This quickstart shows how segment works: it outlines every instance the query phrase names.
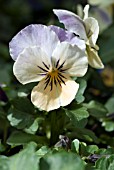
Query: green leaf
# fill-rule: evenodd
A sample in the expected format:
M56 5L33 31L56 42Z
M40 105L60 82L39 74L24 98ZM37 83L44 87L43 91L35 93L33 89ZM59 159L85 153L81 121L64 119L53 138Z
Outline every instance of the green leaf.
M12 106L9 110L8 112L8 116L7 117L10 122L11 126L13 126L17 128L18 129L23 129L27 132L33 134L36 132L39 126L39 122L41 122L41 118L36 118L36 114L35 116L34 111L35 111L33 106L28 99L24 97L24 98L22 97L17 99L16 99L12 101Z
M42 145L47 143L47 141L45 137L36 136L36 135L29 134L22 132L18 131L14 131L9 137L7 141L8 144L11 145L20 145L27 144L29 142L33 141L41 145L42 143Z
M18 129L22 129L27 128L33 124L35 117L34 119L33 115L31 115L25 112L20 111L14 108L11 108L8 112L8 116L7 117L10 122L11 125L17 127Z
M18 110L23 112L30 113L34 113L34 107L30 101L29 102L28 98L24 97L18 97L20 98L15 98L15 99L11 101L13 102L11 102L13 107Z
M82 129L81 128L81 133L84 135L85 139L91 142L94 141L95 143L99 143L99 139L97 137L94 132L88 129L84 129L86 128Z
M104 107L105 106L100 103L95 101L91 101L87 104L83 104L87 109L89 111L90 115L95 116L93 117L99 118L106 117L107 111L108 110Z
M101 170L113 170L114 168L114 154L110 156L105 156L105 155L101 158L98 160L97 159L96 166L95 167Z
M57 153L49 155L47 155L43 158L41 159L40 166L40 170L68 170L66 169L71 170L84 170L85 168L84 162L82 160L78 155L72 153L62 152L61 153Z
M102 126L106 128L104 129L109 132L113 131L114 129L114 121L103 120L105 121L102 122Z
M75 98L76 100L79 104L83 102L85 98L83 95L87 85L86 81L83 79L78 79L77 81L79 84L79 89L77 93Z
M42 146L36 153L39 158L43 157L44 155L48 153L51 149L46 146Z
M76 104L75 102L71 104L70 108L66 109L65 110L68 117L75 123L75 118L77 122L78 121L79 121L85 118L89 117L89 112L88 114L87 108L79 104Z
M94 154L97 150L98 152L98 148L99 149L97 145L90 145L86 147L87 152L91 154Z
M80 143L78 139L74 139L71 144L71 150L75 152L79 153L79 143Z
M32 142L33 143L28 144L26 148L25 149L21 151L17 154L9 158L9 170L39 170L39 165L38 167L39 160L35 152L36 144Z

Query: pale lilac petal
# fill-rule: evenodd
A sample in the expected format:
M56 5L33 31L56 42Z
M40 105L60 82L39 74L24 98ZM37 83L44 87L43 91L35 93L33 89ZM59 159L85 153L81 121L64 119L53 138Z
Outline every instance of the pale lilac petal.
M60 41L61 42L65 41L68 42L73 45L76 45L80 48L84 50L85 50L86 47L85 42L86 41L82 40L73 33L68 31L66 31L66 30L56 26L51 25L51 26L48 27L52 29L50 30L53 30L57 35Z
M36 82L42 80L46 75L51 68L51 57L48 57L46 53L39 47L28 47L20 54L14 64L13 69L14 74L20 83L25 84L32 82Z
M80 38L85 40L87 39L86 34L86 33L83 20L78 16L76 15L72 12L66 10L62 10L54 9L53 11L55 15L57 15L58 18L60 22L64 24L66 29L71 32L76 33L74 34L79 35Z
M38 24L40 25L34 24L36 25L30 25L26 27L22 30L15 36L14 37L11 41L9 45L10 49L10 54L13 59L16 60L20 53L26 48L34 46L40 46L43 50L48 56L52 56L51 55L56 46L59 41L59 40L56 34L52 31L46 26L42 25Z
M65 31L65 30L59 27L53 25L49 25L51 26L47 26L56 33L58 37L61 42L65 41L70 40L75 36L73 33Z
M88 62L87 55L86 56L85 52L75 45L76 46L73 46L66 42L62 42L61 44L57 45L57 46L52 55L52 62L53 66L57 67L57 68L61 67L60 71L63 73L68 74L70 76L74 76L79 77L84 76L87 71L88 66Z

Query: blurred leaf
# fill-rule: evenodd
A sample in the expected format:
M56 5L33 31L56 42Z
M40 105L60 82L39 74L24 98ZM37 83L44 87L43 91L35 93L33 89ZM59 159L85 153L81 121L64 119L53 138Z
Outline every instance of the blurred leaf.
M99 143L99 139L97 137L94 132L88 129L81 129L81 134L82 132L86 140L90 141L90 142L94 141L95 143Z
M97 145L88 145L86 148L87 152L91 154L94 154L97 150L98 152L98 148L99 149Z
M46 144L46 142L47 142L45 137L36 136L36 135L29 134L22 132L18 131L14 131L9 137L7 141L8 144L11 145L21 145L26 144L32 141L36 142L36 143L41 144L44 145L42 144Z
M39 170L39 168L38 164L39 160L35 152L36 144L32 142L29 144L28 144L26 148L21 151L17 154L9 158L9 170Z
M78 78L77 83L79 83L79 89L77 93L75 98L78 103L82 103L84 101L85 97L83 95L87 85L86 81L83 79L79 79Z
M84 170L85 168L84 162L82 160L78 155L74 154L69 152L70 153L64 152L60 152L62 153L51 154L53 155L47 155L43 158L41 159L40 166L40 170L66 170L66 169L71 170Z
M16 109L21 111L24 112L30 113L34 113L34 107L30 101L25 97L21 97L19 98L14 98L16 99L12 100L12 104L15 109L16 107Z
M0 157L0 170L10 170L9 167L9 161L7 157L2 155Z
M114 31L114 24L112 25L105 30L102 34L100 39L99 39L100 41L99 42L100 52L99 50L100 54L100 55L104 63L107 63L112 61L113 59L114 61L114 50L113 46L114 42L114 35L112 34Z
M1 56L6 59L9 59L9 53L8 48L5 44L1 44L0 42L0 56Z
M105 156L105 155L96 162L96 166L94 166L98 169L103 170L113 170L114 168L114 154L110 156Z
M36 154L39 158L42 157L50 151L51 149L46 146L42 146L36 153Z
M102 125L104 128L105 126L105 130L109 132L114 131L114 121L103 120Z
M88 110L90 114L91 115L98 118L106 117L107 111L107 110L104 106L104 105L96 101L91 101L87 104L83 103L85 104L83 104Z
M106 107L109 113L114 113L114 97L110 97L112 98L109 98L107 102L105 103L105 107Z

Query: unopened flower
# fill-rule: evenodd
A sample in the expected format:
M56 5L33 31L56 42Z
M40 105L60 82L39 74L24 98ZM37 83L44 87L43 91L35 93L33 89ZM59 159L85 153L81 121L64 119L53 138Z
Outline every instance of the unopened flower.
M88 61L91 66L95 68L104 68L104 66L97 52L99 48L98 47L96 44L97 38L98 38L99 30L99 26L97 20L95 18L89 17L88 16L89 5L86 5L84 9L84 19L82 19L78 16L72 12L65 10L61 10L55 9L53 10L54 12L58 17L60 22L62 22L65 26L66 29L71 32L76 34L76 36L78 35L81 39L85 41L86 45L86 49L88 57Z
M20 31L12 40L10 43L10 53L12 57L15 61L13 69L14 74L21 84L26 84L32 82L39 82L38 85L33 88L31 95L31 100L34 105L40 109L48 111L56 109L61 106L65 106L69 104L74 99L80 85L70 78L73 76L80 77L86 73L88 64L87 57L84 51L75 45L73 47L70 43L66 42L61 42L58 35L49 27L42 25L29 25L29 26Z

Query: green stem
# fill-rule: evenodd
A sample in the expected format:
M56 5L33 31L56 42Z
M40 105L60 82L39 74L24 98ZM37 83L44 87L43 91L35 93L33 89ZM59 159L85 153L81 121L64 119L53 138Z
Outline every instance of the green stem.
M51 146L55 144L57 142L58 138L58 133L57 120L58 122L57 117L57 111L53 111L52 113L51 111L51 135L50 142Z
M54 111L53 111L49 114L51 114L51 120L50 118L51 122L50 121L51 125L51 133L50 144L51 146L55 145L58 141L59 139L59 135L62 134L63 134L64 128L65 115L63 110L56 110Z

